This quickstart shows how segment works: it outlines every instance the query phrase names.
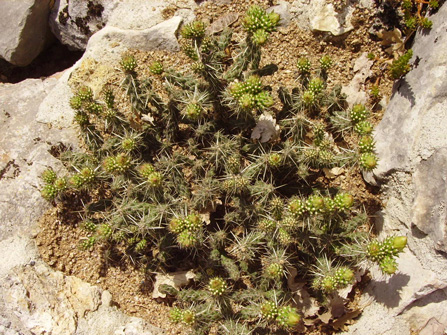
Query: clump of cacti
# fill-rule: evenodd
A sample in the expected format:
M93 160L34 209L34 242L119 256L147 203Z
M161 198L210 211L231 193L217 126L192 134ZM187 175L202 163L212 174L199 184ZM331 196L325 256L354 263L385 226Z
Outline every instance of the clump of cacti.
M120 62L122 81L121 86L128 98L129 111L121 111L116 108L117 93L108 86L101 91L102 100L95 100L92 88L81 86L70 100L87 153L65 152L60 159L70 171L68 176L60 177L51 168L42 173L42 195L46 200L65 202L67 192L86 198L86 209L80 226L86 234L79 247L88 250L101 243L107 249L119 244L148 273L190 267L198 274L194 283L184 289L170 288L166 291L177 299L177 307L171 308L171 321L191 326L201 335L213 325L218 325L224 333L248 333L259 327L270 333L278 327L291 332L301 321L301 312L294 304L287 282L296 269L314 294L324 306L324 295L336 294L337 290L355 283L355 271L359 262L367 258L378 263L384 272L390 274L396 271L395 257L404 247L404 240L395 237L379 242L364 242L358 257L345 257L340 250L361 240L370 241L362 203L349 190L324 188L318 180L325 168L350 165L359 170L373 170L377 164L368 109L362 105L348 107L339 87L329 89L327 83L333 61L327 54L316 61L318 70L313 71L311 59L300 58L297 63L298 71L297 88L281 87L277 95L268 84L269 78L259 70L262 48L279 23L279 15L254 5L241 21L247 35L238 47L232 44L231 33L226 29L219 35L208 36L203 21L193 21L181 28L182 48L191 61L191 72L180 73L157 61L139 65L135 56L126 53ZM270 127L276 133L266 139L255 136L257 131L266 132ZM150 78L140 79L138 70L148 65ZM229 60L226 51L230 46L239 50L234 59ZM162 94L153 88L162 86L166 89ZM158 80L165 85L153 85Z

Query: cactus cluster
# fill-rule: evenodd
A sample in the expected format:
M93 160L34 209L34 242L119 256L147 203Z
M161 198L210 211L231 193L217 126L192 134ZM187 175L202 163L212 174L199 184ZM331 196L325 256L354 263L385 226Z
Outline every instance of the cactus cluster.
M395 258L399 253L403 251L407 243L407 238L404 236L393 236L385 238L382 242L375 240L371 241L367 246L366 251L367 257L371 260L378 263L383 273L386 274L391 275L395 273L397 269L397 263Z
M258 6L251 6L248 10L243 20L243 25L246 30L247 31L252 34L252 38L255 44L259 45L263 45L267 40L269 33L275 30L279 22L280 18L279 14L272 12L268 13L262 8Z
M166 288L166 293L178 300L171 312L171 321L191 326L199 334L205 334L213 324L222 333L249 333L256 330L271 334L278 329L292 331L300 322L301 311L296 308L287 281L296 269L323 307L327 299L323 296L336 293L338 289L354 282L354 272L361 258L345 257L339 252L344 245L358 245L360 240L368 240L368 222L360 201L348 190L322 187L323 168L349 165L370 171L377 163L367 109L362 106L348 107L339 87L328 90L327 79L332 61L327 55L317 61L317 70L313 71L311 60L303 58L298 61L297 87L282 87L275 93L267 84L269 76L259 69L262 44L260 35L273 33L280 17L259 7L251 7L242 22L247 35L242 44L236 45L229 30L208 37L203 21L195 21L184 26L181 32L183 49L191 61L190 71L180 72L156 61L149 64L149 78L140 78L138 71L148 65L137 63L136 57L126 53L120 63L122 78L121 87L106 86L97 96L86 86L79 87L70 101L81 136L87 149L84 153L67 150L59 157L68 170L68 176L59 179L51 168L42 174L42 196L49 201L65 202L74 194L85 202L81 225L85 235L79 245L88 250L100 244L111 252L121 250L148 274L176 269L193 269L197 274L195 282L183 289ZM389 274L402 244L395 240L378 243L377 253L371 243L362 243L363 250ZM323 258L339 265L315 272L315 265ZM120 88L125 94L128 110L122 111L116 107ZM265 132L273 128L276 136L255 137L257 131ZM230 61L225 50L230 47L239 50ZM358 146L351 147L345 137L358 138ZM155 88L163 86L164 93Z

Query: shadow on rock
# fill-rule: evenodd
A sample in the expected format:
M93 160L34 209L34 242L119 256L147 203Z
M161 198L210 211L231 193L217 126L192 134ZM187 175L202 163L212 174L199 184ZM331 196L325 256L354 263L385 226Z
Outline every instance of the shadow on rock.
M376 302L381 303L386 306L390 308L394 308L398 306L401 300L400 292L402 288L406 286L410 280L410 276L401 273L397 273L390 278L382 281L375 281L373 289L369 293L375 298Z
M404 78L396 82L397 87L398 88L393 91L395 92L393 95L398 93L399 94L404 97L410 102L412 108L414 106L416 102L415 100L415 96L413 90L406 79Z

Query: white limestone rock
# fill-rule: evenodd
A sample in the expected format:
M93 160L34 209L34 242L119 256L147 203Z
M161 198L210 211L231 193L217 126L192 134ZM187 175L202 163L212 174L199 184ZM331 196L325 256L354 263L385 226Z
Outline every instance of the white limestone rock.
M25 66L31 63L41 52L51 38L48 27L48 18L50 11L50 0L23 0L19 1L0 1L0 57L14 65Z

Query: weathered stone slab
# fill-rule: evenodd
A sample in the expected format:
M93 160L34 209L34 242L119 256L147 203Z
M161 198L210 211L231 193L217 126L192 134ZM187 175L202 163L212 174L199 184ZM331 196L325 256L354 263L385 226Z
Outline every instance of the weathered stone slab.
M48 18L50 11L50 0L22 0L20 1L0 1L0 57L15 65L21 66L25 66L31 63L40 53L44 48L46 44L51 37L48 26Z

